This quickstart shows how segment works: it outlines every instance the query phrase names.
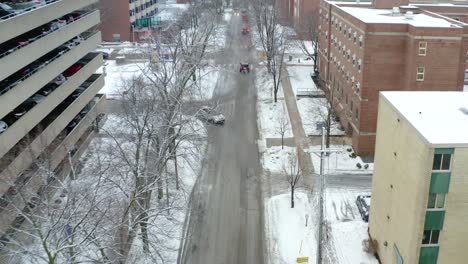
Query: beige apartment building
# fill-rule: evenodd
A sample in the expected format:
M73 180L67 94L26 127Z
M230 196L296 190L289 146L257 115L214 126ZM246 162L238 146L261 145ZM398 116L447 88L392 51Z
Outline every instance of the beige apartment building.
M408 0L376 0L372 2L339 2L322 0L320 6L318 67L323 86L329 97L333 96L333 105L343 127L352 138L352 145L356 152L363 155L374 153L379 91L463 91L465 66L468 47L468 25L462 22L466 19L461 14L468 11L467 6L439 5L408 5Z
M42 198L51 194L56 183L63 181L69 175L70 165L76 162L97 130L105 99L103 95L97 94L104 84L103 76L94 72L102 65L102 54L92 52L101 41L101 33L94 28L100 22L100 11L90 7L99 0L50 0L42 2L31 1L31 5L13 11L0 17L0 251L13 229L21 226L24 221L21 212L30 212L38 209ZM48 173L43 174L45 163ZM42 4L34 6L34 2Z
M375 163L375 169L372 184L372 200L369 219L369 236L377 241L377 252L382 264L404 263L435 264L462 264L468 261L468 135L468 93L460 92L381 92L379 103Z

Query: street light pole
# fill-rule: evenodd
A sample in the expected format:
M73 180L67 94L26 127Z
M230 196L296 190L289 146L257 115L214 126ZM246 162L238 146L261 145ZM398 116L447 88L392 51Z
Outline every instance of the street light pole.
M308 151L311 152L320 152L320 171L319 175L320 181L319 186L320 184L319 193L319 228L317 244L317 264L321 264L323 256L322 255L323 232L324 212L324 197L325 181L324 166L325 154L335 152L335 153L342 152L342 149L333 149L325 147L325 127L322 127L322 132L321 149L317 151Z
M324 171L324 160L325 148L324 150L325 144L325 127L322 127L322 135L320 164L320 182L319 203L319 230L318 234L317 253L317 264L321 264L322 262L322 249L321 244L322 246L323 228L323 199L324 177L323 179Z

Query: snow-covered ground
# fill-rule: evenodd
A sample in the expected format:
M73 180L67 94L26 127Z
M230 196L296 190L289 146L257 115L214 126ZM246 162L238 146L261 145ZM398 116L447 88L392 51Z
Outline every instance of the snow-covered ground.
M351 157L351 152L346 151L353 147L346 145L330 145L330 149L341 150L341 152L333 152L329 155L325 157L324 168L325 174L340 174L344 173L359 174L363 174L373 173L374 165L373 163L365 163L358 155L354 158ZM308 149L311 151L311 156L314 168L320 168L320 157L319 153L312 152L320 150L320 146L312 146ZM360 170L357 166L358 162L361 166ZM364 166L368 165L367 170Z
M141 62L130 62L122 64L118 64L115 60L106 60L103 67L99 68L97 73L105 73L105 83L104 87L100 91L100 93L105 93L108 99L118 99L123 91L123 87L122 86L123 80L128 79L134 76L141 74L142 70L147 67L147 63Z
M308 194L298 190L295 194L295 207L291 209L291 194L287 193L275 196L266 201L266 226L268 250L270 254L270 260L267 262L272 264L295 263L298 257L309 257L309 263L315 263L316 247L316 227L315 216L311 216L312 212L316 211L313 205L314 204L311 198Z
M319 89L317 87L311 77L312 72L313 74L313 67L305 66L288 66L287 69L292 88L296 96L297 94L298 89L301 90L306 89L314 93L324 93Z
M211 99L217 83L219 76L219 69L215 67L208 66L204 68L199 72L197 70L197 82L194 83L195 87L193 90L192 99L197 100L207 100Z
M273 85L271 77L267 73L265 67L261 66L255 73L255 84L257 91L258 98L257 106L257 110L259 131L261 135L261 138L281 138L280 131L282 124L278 121L284 117L288 124L284 137L289 137L293 136L289 118L287 107L284 100L283 88L281 86L278 92L278 101L274 104L273 95Z
M218 24L213 34L208 41L207 52L215 52L224 47L225 47L226 41L226 31L227 27L223 24Z
M327 113L327 100L324 98L304 98L297 99L297 104L303 125L306 135L321 135L321 127L326 119ZM339 122L332 121L331 130L331 135L345 135L344 129L343 131Z
M262 165L265 171L272 173L284 174L284 171L288 163L288 158L296 154L296 147L290 147L284 146L283 150L280 146L273 146L268 148L267 147L263 154L263 158Z
M374 264L378 263L374 256L364 251L362 241L368 238L367 232L368 224L362 220L355 202L357 195L363 193L363 190L349 189L337 189L331 188L326 190L325 207L325 217L327 224L328 245L332 252L327 253L328 263L345 264Z

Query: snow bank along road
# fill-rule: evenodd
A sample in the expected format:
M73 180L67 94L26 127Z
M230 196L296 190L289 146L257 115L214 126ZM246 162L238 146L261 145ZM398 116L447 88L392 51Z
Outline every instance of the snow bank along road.
M226 117L226 125L216 127L210 126L208 130L209 145L207 156L202 174L195 185L191 207L187 241L183 247L179 260L180 263L195 264L263 264L263 224L261 218L262 214L260 187L259 158L256 143L258 136L256 121L255 95L252 74L239 74L238 69L226 68L221 70L214 97L221 103L220 109ZM226 46L225 50L215 60L218 65L237 64L241 61L251 61L249 52L240 44L245 43L245 37L239 33L243 23L239 16L233 16L228 27Z

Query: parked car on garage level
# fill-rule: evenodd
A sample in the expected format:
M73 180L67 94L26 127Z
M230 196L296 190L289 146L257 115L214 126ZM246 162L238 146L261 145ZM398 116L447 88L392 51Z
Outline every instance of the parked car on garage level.
M75 63L75 64L71 66L63 72L63 75L68 78L69 77L73 75L83 68L84 64L85 63Z
M7 130L8 126L9 125L5 122L1 120L0 121L0 134Z

